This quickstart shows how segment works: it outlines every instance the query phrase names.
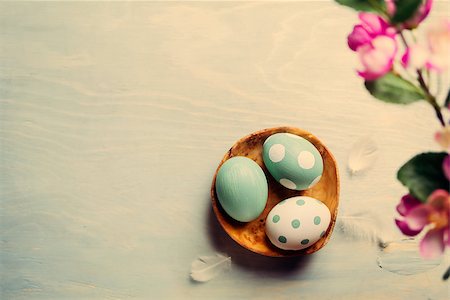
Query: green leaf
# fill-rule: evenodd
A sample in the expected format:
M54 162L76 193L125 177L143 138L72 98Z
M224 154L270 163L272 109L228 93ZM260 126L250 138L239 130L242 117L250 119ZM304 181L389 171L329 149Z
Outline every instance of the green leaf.
M388 73L380 78L376 80L370 81L365 81L365 86L368 91L376 98L383 101L392 103L401 104L409 104L425 98L425 96L421 90L410 82L404 79L398 75L392 73Z
M394 15L391 19L391 23L396 24L404 22L410 19L416 12L422 3L422 0L395 0L396 10Z
M383 0L335 0L336 2L340 4L354 9L358 11L379 12L383 11L385 8L385 1Z
M449 91L446 98L444 106L445 104L445 107L450 108L450 89Z
M425 202L430 194L437 189L442 189L449 190L449 182L445 176L442 169L443 161L447 154L446 152L437 153L433 153L423 153L414 157L400 168L397 174L398 179L404 186L408 187L411 194L422 202Z

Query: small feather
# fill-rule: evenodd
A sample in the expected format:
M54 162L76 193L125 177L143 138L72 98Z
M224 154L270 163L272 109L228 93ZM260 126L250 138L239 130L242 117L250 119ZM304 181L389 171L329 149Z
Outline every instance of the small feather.
M352 175L369 168L374 164L378 155L378 147L375 141L367 136L360 139L355 143L350 151L348 162L348 166L349 170Z
M338 219L338 226L341 231L347 236L356 239L369 241L377 244L383 247L391 238L390 234L388 234L386 230L383 230L382 222L375 216L369 212L361 212L356 214L344 216L340 216Z
M212 256L201 256L192 262L190 275L193 280L200 282L206 282L214 278L223 272L228 271L231 266L231 257L221 254L217 253Z

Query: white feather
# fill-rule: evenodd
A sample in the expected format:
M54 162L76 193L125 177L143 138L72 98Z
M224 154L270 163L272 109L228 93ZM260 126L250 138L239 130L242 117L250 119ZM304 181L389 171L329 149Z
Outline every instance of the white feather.
M205 282L210 280L214 278L223 272L228 271L231 266L231 257L221 254L217 253L213 256L201 256L192 262L190 275L193 280L200 282Z
M348 166L349 170L352 175L359 172L369 168L374 164L378 155L378 147L376 143L373 139L368 136L365 136L360 139L353 145L349 155L348 162Z
M384 229L383 223L373 214L369 212L361 212L356 214L338 217L338 227L346 236L354 239L370 241L370 242L379 244L380 245L385 245L392 238L389 231Z

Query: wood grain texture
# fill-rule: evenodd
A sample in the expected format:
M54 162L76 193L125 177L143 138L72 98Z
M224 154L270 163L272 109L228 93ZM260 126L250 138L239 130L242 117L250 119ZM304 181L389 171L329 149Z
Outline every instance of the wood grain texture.
M218 220L222 227L232 239L245 248L256 253L272 257L285 257L311 254L321 249L329 240L333 231L338 212L339 196L339 173L337 168L337 164L332 154L326 146L316 137L312 134L302 129L291 127L278 127L261 130L248 135L240 139L227 151L215 172L211 188L211 195L213 210ZM267 216L274 206L283 200L296 196L307 196L319 199L327 206L331 214L331 220L325 235L315 243L308 248L298 251L284 251L273 246L265 234L265 223ZM291 190L284 188L273 179L264 164L263 159L263 145L265 140L272 135L280 132L284 132L294 134L302 137L312 143L318 150L323 159L324 168L323 175L319 182L312 188L302 191ZM268 181L268 197L266 205L263 212L254 220L250 222L239 222L229 217L220 204L216 192L216 180L217 174L221 166L229 159L235 156L242 156L247 157L253 160L261 167L265 174Z
M406 190L394 179L397 168L417 152L439 149L432 137L438 126L431 109L424 102L402 107L379 102L370 97L355 73L356 57L347 47L345 38L357 21L354 13L329 1L276 2L193 2L128 2L64 3L0 2L0 299L275 299L447 299L449 289L440 279L448 262L428 272L405 277L386 272L377 266L378 248L364 242L350 241L336 230L325 248L305 258L273 259L253 254L234 243L224 232L213 215L209 192L215 170L225 151L239 138L260 129L287 125L313 132L334 154L341 171L340 215L370 208L400 237L393 224L395 205ZM379 145L380 153L377 163L369 172L352 178L344 171L348 152L355 139L370 133ZM229 254L233 262L232 271L202 286L189 281L189 265L199 255L208 255L217 251ZM436 1L436 7L426 24L448 14L448 1Z

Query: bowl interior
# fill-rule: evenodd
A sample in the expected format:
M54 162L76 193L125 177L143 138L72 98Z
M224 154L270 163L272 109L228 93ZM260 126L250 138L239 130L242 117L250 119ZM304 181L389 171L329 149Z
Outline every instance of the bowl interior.
M339 178L337 164L332 154L320 140L310 133L301 129L290 127L277 127L275 128L265 129L251 134L237 141L224 156L215 173L211 189L211 194L213 209L216 216L219 222L228 235L239 244L249 250L262 255L276 257L294 256L314 253L323 247L327 242L331 235L336 221L338 208L339 196ZM288 251L277 248L271 244L265 233L265 221L268 214L275 205L284 199L301 195L313 197L321 201L327 206L331 213L331 219L330 224L326 233L319 241L307 248L296 251ZM215 189L216 176L219 169L225 161L234 156L244 156L252 159L261 166L268 180L268 200L265 209L258 218L250 222L243 223L235 220L228 216L219 203ZM322 178L313 188L303 191L298 191L286 189L273 179L263 163L263 143L270 135L281 132L285 132L294 134L302 137L308 140L318 149L322 156L324 164L324 168Z

